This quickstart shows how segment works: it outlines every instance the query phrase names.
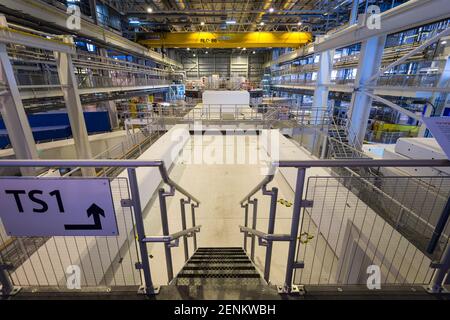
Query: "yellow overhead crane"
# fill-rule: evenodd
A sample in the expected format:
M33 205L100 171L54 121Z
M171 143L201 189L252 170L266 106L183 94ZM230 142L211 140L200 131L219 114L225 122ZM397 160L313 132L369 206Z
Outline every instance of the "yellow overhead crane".
M297 48L312 41L312 35L308 32L231 32L227 33L223 32L185 32L163 33L149 33L147 39L139 41L142 45L155 48L159 47L172 48L244 48L257 48L280 47L286 47Z

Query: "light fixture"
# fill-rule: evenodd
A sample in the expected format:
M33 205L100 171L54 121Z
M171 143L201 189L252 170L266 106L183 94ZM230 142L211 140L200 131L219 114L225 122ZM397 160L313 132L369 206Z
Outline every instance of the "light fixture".
M228 20L224 22L227 24L236 24L236 21L234 20Z
M259 25L264 26L265 23L263 21L259 23L261 24Z
M268 11L271 13L272 13L274 12L274 8L272 6L271 9L270 7Z
M153 11L154 10L150 7L148 7L147 10L148 13L152 13Z
M190 48L187 48L187 51L190 51Z
M247 49L245 47L241 50L246 51Z
M205 54L208 54L208 51L205 51Z
M440 43L443 45L447 44L447 41L445 40Z
M196 54L193 54L193 57L196 57Z
M302 22L300 21L296 24L299 26L303 25L302 24Z
M253 51L252 54L256 54L256 51Z
M200 24L202 26L206 25L204 24L206 23L202 21Z

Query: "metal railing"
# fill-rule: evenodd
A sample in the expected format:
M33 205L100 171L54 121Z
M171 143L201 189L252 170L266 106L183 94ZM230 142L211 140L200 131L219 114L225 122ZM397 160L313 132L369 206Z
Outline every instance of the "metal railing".
M147 243L163 243L165 248L167 270L169 282L173 279L173 272L171 248L179 246L179 239L184 238L185 257L189 256L186 238L194 236L194 250L196 250L196 241L195 234L200 231L200 226L195 224L195 209L199 207L200 201L171 179L163 161L159 160L151 161L129 160L0 160L0 167L47 167L51 168L60 167L64 168L71 167L94 168L127 168L128 179L122 177L114 179L111 183L121 181L126 184L125 194L114 199L116 208L128 208L132 209L134 220L123 213L124 225L117 219L122 229L119 233L128 235L121 241L128 242L129 249L136 233L136 243L140 256L130 257L129 269L133 264L142 272L144 280L140 292L150 295L157 293L159 289L154 287L151 275ZM162 187L158 190L163 236L148 236L145 231L140 198L140 193L136 173L136 168L153 168L158 168L163 183L169 186L168 190ZM40 250L36 248L37 256L33 254L33 261L30 253L25 258L31 261L27 271L23 266L22 274L26 279L28 271L34 272L37 282L31 283L27 279L22 283L21 278L10 271L19 267L10 264L5 258L2 249L0 253L0 278L3 295L10 295L16 292L15 286L26 285L49 286L55 281L50 281L43 265L43 257L39 254ZM60 260L62 255L67 256L72 260L69 247L78 252L78 259L82 259L79 249L78 242L84 239L86 248L88 245L88 238L96 240L102 238L109 254L109 263L112 267L116 257L110 256L115 253L119 258L119 265L123 267L124 257L120 258L120 243L116 244L117 253L108 247L115 241L119 241L117 236L110 240L105 237L73 237L74 245L67 245L71 237L62 237L66 247L55 246L57 240L53 237L55 244L51 249L55 251ZM177 191L185 198L181 200L181 211L183 222L181 231L171 234L169 231L166 199L175 195ZM101 282L97 279L94 264L99 261L101 266L100 279L104 279L107 272L111 273L110 267L104 268L98 243L93 247L97 247L99 256L94 261L92 256L96 253L90 251L91 247L89 247L87 253L91 267L93 281L89 282L88 275L84 274L86 285L100 286ZM192 226L188 229L186 225L185 208L186 204L191 204ZM54 278L56 273L46 243L44 250L52 268ZM7 243L0 232L1 246ZM40 271L36 272L35 266L39 265ZM62 274L65 276L61 261ZM127 285L126 281L118 284ZM20 243L20 238L14 239ZM109 283L105 280L105 286ZM38 279L43 277L44 281ZM113 271L113 280L115 275ZM58 287L61 285L57 282Z
M384 234L382 230L392 229L387 244L393 243L394 253L388 265L384 262L386 254L381 259L382 271L395 270L394 283L400 269L414 266L414 259L406 258L411 256L426 260L421 256L432 257L431 267L435 272L427 270L424 278L432 278L427 284L431 292L440 292L450 265L448 218L450 210L450 183L442 184L442 177L427 181L426 177L394 178L392 183L381 185L379 180L360 176L322 177L313 176L306 179L307 170L311 168L337 168L410 167L450 167L450 160L391 160L347 159L335 160L282 161L273 163L270 172L239 203L245 210L244 225L240 226L240 231L244 233L244 247L254 261L256 242L266 248L264 268L264 279L269 282L273 242L288 242L288 250L284 285L279 289L287 294L296 290L296 284L352 283L356 281L340 277L323 279L322 274L330 275L330 271L322 271L329 262L338 266L340 272L353 275L350 270L363 260L359 259L361 252L349 242L338 242L339 238L361 239L361 228L365 230L364 234L372 234L377 230L380 239ZM171 247L179 246L179 240L183 238L185 261L190 257L186 238L194 236L194 250L196 246L195 234L201 229L195 222L195 210L201 202L171 179L163 161L119 160L0 160L0 167L108 167L127 168L129 188L126 186L126 194L119 199L120 207L133 207L133 230L137 235L137 244L141 259L137 264L144 277L143 291L147 294L155 294L158 290L153 286L146 243L164 243L169 283L173 278ZM158 168L163 182L170 187L168 191L163 188L158 190L163 236L146 236L135 168L151 167ZM294 202L289 234L275 234L275 228L278 193L278 188L268 188L276 173L275 168L297 168L297 175L294 190ZM180 199L182 231L170 234L166 198L173 196L177 191L184 196ZM270 209L267 233L257 229L258 209L257 194L261 191L264 196L270 196ZM13 275L2 251L0 273L4 294L11 294L18 280L17 275ZM342 265L335 253L330 255L325 252L336 252L325 245L340 243L341 252L349 252L344 260L353 264ZM359 229L342 229L342 222L348 208L361 208L363 215L352 213L345 226L353 224ZM187 203L191 205L192 227L187 228L185 207ZM443 205L422 206L418 211L412 199L423 204L439 200ZM387 186L396 186L408 192L409 196L399 196ZM345 211L337 209L336 196L343 194L346 200L338 205ZM411 192L419 185L410 185L413 178L426 193ZM391 209L382 213L374 204L379 202ZM311 281L311 270L318 270L318 281ZM304 249L308 242L316 247L313 251ZM334 238L330 238L330 230L338 225ZM378 200L368 201L376 193L383 196ZM330 193L335 202L328 203L324 200ZM302 269L303 275L295 276L296 269ZM309 233L316 233L315 240L310 241ZM252 222L249 226L249 212L252 208ZM34 262L39 261L42 257L34 255ZM402 284L411 282L402 276ZM247 239L252 238L249 251ZM371 209L371 219L365 218ZM398 183L400 178L408 183ZM417 235L422 236L422 240L417 241ZM321 192L323 185L329 188ZM366 190L367 198L360 190ZM437 194L439 198L427 198ZM302 280L309 275L310 281ZM400 250L404 243L407 249ZM62 252L56 252L60 258Z
M343 229L344 214L337 210L337 195L342 193L347 200L340 205L344 211L349 205L348 200L351 194L355 199L353 206L358 208L358 203L364 204L362 216L354 214L348 221L354 224L358 221L358 228L367 230L372 235L376 226L381 240L383 232L379 233L379 226L383 231L387 225L392 229L391 235L397 231L395 251L387 268L389 273L398 258L402 261L393 270L400 272L400 268L410 268L416 262L407 258L406 251L416 248L412 253L415 258L418 251L440 260L431 262L430 268L435 269L435 273L427 270L426 275L432 273L432 279L427 284L430 292L440 292L444 285L443 280L450 267L450 252L448 222L450 207L450 182L447 189L437 193L444 194L444 207L429 213L426 219L423 213L417 214L416 209L401 204L395 216L387 216L388 212L380 215L380 210L372 207L372 220L366 222L366 214L373 202L366 203L373 195L376 189L383 194L376 186L379 182L356 175L352 177L340 177L340 179L353 179L361 182L372 191L365 197L353 193L352 184L339 183L337 177L310 177L306 183L306 172L308 168L345 168L402 167L450 167L450 160L392 160L348 159L340 160L283 161L273 163L272 168L297 168L297 176L294 191L294 203L291 224L291 232L287 235L274 234L274 227L276 219L277 188L268 189L268 185L274 178L275 173L273 169L259 184L248 193L240 203L241 207L245 209L244 225L239 228L244 234L244 247L247 252L247 238L251 237L250 255L253 261L257 237L259 245L266 247L264 270L264 278L269 281L273 241L285 241L289 242L284 285L278 289L282 292L291 292L299 289L294 284L294 274L298 268L305 272L300 274L295 282L299 284L323 284L338 283L345 284L358 283L358 279L341 278L341 274L350 277L353 264L363 262L355 260L356 248L351 246L351 242L340 242L342 250L350 253L346 256L351 265L343 265L343 255L340 260L336 257L335 250ZM271 195L268 231L264 232L256 229L258 199L256 195L260 190L263 195ZM311 195L311 183L320 179L325 180L325 185L332 181L336 186L330 203L325 204L325 196L319 197L318 189L312 189L313 195ZM411 234L411 225L413 230L424 239L433 239L426 247L418 248L418 243ZM334 254L326 255L324 249L318 250L318 239L322 240L322 247L332 242L336 244ZM313 252L306 252L305 246L310 240L312 229L316 234ZM322 279L322 274L330 276L332 267L330 263L340 268L336 279ZM389 203L399 206L395 192L392 196L380 198L380 202L389 199ZM385 253L380 262L374 258L372 262L381 264L382 271L386 273ZM420 223L428 228L429 236L416 225ZM253 210L251 228L248 223L250 205ZM405 225L405 219L416 219L402 230L400 226ZM312 281L312 274L318 270L319 280ZM408 249L400 251L400 242L406 243ZM425 198L412 194L423 203ZM355 231L345 229L346 235ZM403 284L415 282L404 279ZM329 267L328 273L323 272L325 266ZM369 246L370 235L364 245ZM437 222L430 222L431 215ZM337 233L330 231L337 227ZM360 239L362 231L355 238ZM310 280L304 280L305 274ZM400 188L406 188L403 183ZM318 268L314 263L320 263ZM377 249L380 243L378 239Z
M306 106L292 106L286 107L262 105L264 106L253 107L249 105L233 104L200 104L195 107L189 107L172 105L168 106L152 106L152 104L139 104L138 108L146 111L124 112L120 114L121 118L125 118L125 124L128 120L130 125L134 124L134 119L139 123L162 127L166 124L185 123L194 123L198 121L213 122L217 121L225 124L233 122L246 122L260 124L267 128L275 127L280 128L287 127L285 128L307 127L314 126L322 128L331 124L332 119L328 111L321 108Z

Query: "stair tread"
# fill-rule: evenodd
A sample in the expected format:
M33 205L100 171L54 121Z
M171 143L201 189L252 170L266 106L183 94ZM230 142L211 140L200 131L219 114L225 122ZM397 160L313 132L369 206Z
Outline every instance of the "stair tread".
M244 284L253 285L259 285L264 283L259 273L256 269L244 250L239 247L213 247L209 248L198 248L194 254L186 263L182 269L178 274L175 281L176 285L199 286L209 285L228 286L240 286Z

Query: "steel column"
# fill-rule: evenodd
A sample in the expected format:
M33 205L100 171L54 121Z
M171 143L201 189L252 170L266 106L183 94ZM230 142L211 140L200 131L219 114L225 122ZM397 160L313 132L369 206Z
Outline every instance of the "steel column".
M149 295L153 294L157 294L159 290L153 286L150 268L149 256L147 248L147 244L142 241L146 236L145 231L140 200L139 191L136 174L136 168L128 168L128 177L130 185L133 209L135 220L136 230L140 252L141 258L141 268L143 272L144 276L144 293Z
M269 235L274 234L275 226L276 212L278 192L278 188L273 187L270 193L271 197L271 198L269 218L268 228L268 232L267 232ZM265 265L264 272L264 279L268 282L269 282L270 274L271 262L273 246L273 241L268 241L266 249Z
M8 135L10 141L14 151L16 159L39 159L35 142L21 98L11 62L8 55L6 44L0 42L0 82L2 82L6 89L0 96L0 110ZM22 175L35 175L35 168L21 168ZM0 14L0 27L7 27L7 23L4 16Z
M372 104L372 98L363 92L373 93L373 89L364 88L373 84L372 76L377 73L380 67L385 43L386 35L378 37L373 37L363 42L358 65L358 71L355 82L355 88L351 99L349 115L350 122L349 135L349 142L358 149L362 146L366 130Z
M330 80L332 71L333 65L334 50L329 50L320 53L319 69L317 73L317 78L316 85L314 93L314 107L312 113L313 124L319 124L324 114L328 107L328 100Z
M88 159L92 158L92 154L87 131L78 87L78 83L74 73L74 68L71 54L60 52L54 52L55 58L57 64L58 74L66 106L71 127L72 134L78 159ZM85 168L83 171L83 175L95 175L95 170L92 168ZM64 37L63 39L65 43L73 43L73 39L70 37Z
M169 229L167 212L166 197L167 196L164 189L159 189L158 193L159 197L160 207L161 219L163 236L169 236L170 234ZM173 277L173 265L172 261L171 248L169 243L164 243L165 250L166 264L167 268L168 280L169 284L172 281Z
M292 285L293 275L295 264L295 256L297 244L297 239L299 231L299 227L301 215L301 210L303 203L303 192L306 174L306 168L298 168L297 175L295 192L295 196L292 220L291 225L291 231L290 233L291 239L289 242L289 246L285 279L284 288L286 292L290 292Z

